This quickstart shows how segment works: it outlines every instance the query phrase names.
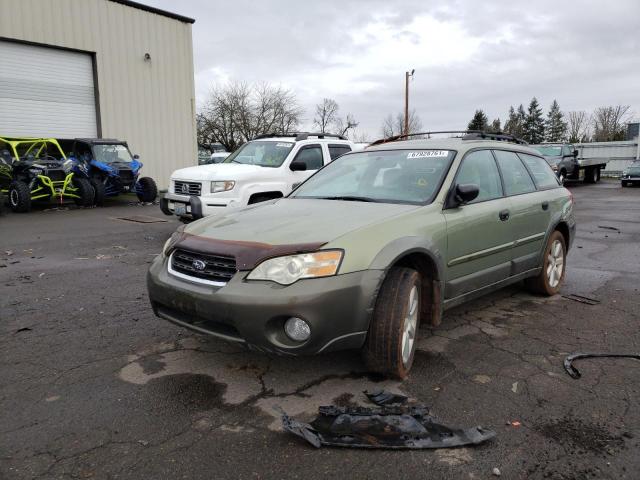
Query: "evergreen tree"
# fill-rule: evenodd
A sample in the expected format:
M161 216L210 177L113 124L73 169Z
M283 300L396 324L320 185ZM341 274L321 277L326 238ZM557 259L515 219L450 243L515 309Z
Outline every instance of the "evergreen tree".
M521 104L516 111L513 106L510 106L507 120L504 127L504 132L512 135L519 138L523 137L524 133L523 129L526 116L523 105Z
M545 124L546 142L561 142L565 140L567 136L567 131L568 125L564 118L564 116L556 100L554 99L549 110Z
M544 141L545 125L542 110L536 98L533 97L529 105L527 114L524 123L524 129L523 136L524 140L531 144L538 144Z
M488 123L488 119L485 113L481 109L477 109L472 119L467 126L467 130L480 130L485 131L489 129Z
M499 133L502 131L501 126L501 122L499 118L495 118L492 122L489 128L489 131L493 133Z

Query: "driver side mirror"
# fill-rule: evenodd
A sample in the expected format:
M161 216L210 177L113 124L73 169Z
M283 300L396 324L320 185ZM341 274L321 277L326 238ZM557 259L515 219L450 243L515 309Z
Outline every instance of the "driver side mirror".
M455 207L464 205L472 201L478 197L479 193L479 189L478 185L474 184L457 184L454 189L451 196L450 207Z
M573 151L573 155L576 159L577 158L579 153L577 149L574 149Z
M290 170L293 171L306 171L307 169L307 165L305 161L298 160L294 161L290 164Z

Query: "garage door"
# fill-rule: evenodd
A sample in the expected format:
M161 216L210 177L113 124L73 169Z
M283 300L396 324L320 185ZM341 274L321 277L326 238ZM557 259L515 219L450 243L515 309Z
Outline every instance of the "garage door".
M0 136L29 136L62 138L93 137L97 136L92 57L87 54L45 47L22 44L0 40Z

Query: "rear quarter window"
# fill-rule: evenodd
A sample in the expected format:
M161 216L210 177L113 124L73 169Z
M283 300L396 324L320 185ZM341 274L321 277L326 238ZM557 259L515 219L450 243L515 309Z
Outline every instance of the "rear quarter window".
M538 189L546 189L558 187L560 184L556 176L548 164L544 159L535 156L522 153L518 153L518 154L528 168L532 175L535 183Z

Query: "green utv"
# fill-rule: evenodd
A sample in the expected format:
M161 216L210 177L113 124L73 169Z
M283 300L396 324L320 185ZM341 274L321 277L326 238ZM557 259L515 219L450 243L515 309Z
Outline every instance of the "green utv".
M220 216L203 218L175 231L148 272L148 291L155 315L188 329L242 344L259 351L288 355L314 354L346 349L360 349L368 369L404 379L412 366L420 324L439 325L444 310L523 279L531 290L547 296L557 294L566 272L566 256L575 234L573 199L542 156L512 136L471 131L454 138L409 140L397 138L376 142L364 150L343 155L314 174L288 196Z
M77 205L89 206L93 203L94 189L86 178L75 176L72 170L75 168L73 162L67 159L56 139L46 138L16 138L0 137L0 192L7 196L11 209L15 212L29 212L33 201L57 201L61 203L66 199L73 199Z

